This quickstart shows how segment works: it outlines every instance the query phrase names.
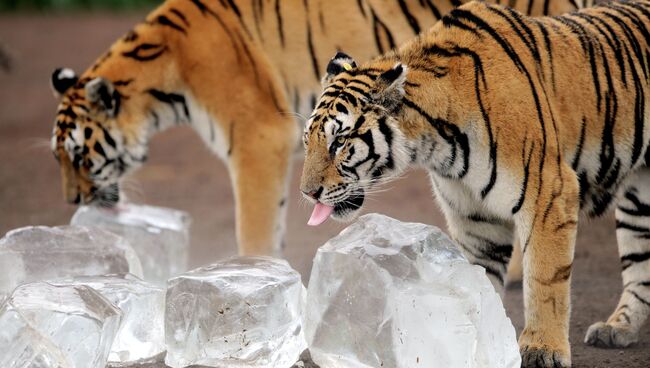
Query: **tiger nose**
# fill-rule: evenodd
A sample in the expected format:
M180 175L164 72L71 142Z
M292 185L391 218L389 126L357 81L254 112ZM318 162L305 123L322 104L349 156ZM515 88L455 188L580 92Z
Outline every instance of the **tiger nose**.
M319 190L307 192L306 191L302 191L302 193L309 197L313 198L314 200L318 200L320 197L323 191L323 187L322 186L317 189Z

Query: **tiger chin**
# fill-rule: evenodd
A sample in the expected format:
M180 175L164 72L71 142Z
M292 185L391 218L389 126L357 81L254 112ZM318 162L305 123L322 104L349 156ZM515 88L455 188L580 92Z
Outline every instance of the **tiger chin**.
M624 286L618 306L606 321L595 323L586 330L585 343L601 347L622 348L635 344L650 311L650 120L646 96L650 95L646 54L636 51L650 31L650 1L618 1L556 17L529 18L509 8L476 2L463 5L446 16L431 29L400 48L359 66L347 54L339 53L329 62L320 99L304 130L305 159L300 190L316 206L309 223L315 226L330 217L349 221L360 208L340 214L337 206L350 200L355 193L372 193L375 187L401 174L408 166L427 169L451 235L470 262L482 266L497 290L501 291L514 244L518 240L523 256L523 283L526 324L519 339L523 367L571 367L569 337L570 283L579 216L598 216L615 206L616 230Z

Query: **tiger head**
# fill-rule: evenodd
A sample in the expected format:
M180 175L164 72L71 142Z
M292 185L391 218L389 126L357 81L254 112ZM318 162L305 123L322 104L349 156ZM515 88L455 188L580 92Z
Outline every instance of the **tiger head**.
M89 204L111 207L117 203L120 196L118 182L123 176L140 166L146 159L149 138L164 116L156 113L166 96L159 90L162 86L177 88L174 81L178 79L174 62L169 54L165 34L160 28L150 24L142 24L115 43L95 64L78 78L71 69L63 68L56 69L52 75L51 82L54 92L60 100L51 140L51 148L60 166L64 197L71 204Z
M96 204L109 207L114 205L119 200L118 179L138 161L130 158L127 153L133 152L133 157L143 159L144 148L135 146L127 147L124 136L118 128L116 119L120 113L121 105L121 96L112 83L106 79L99 77L91 79L80 80L71 69L56 69L52 76L52 85L55 91L61 98L57 113L57 117L52 137L51 147L55 157L60 165L64 196L69 203Z
M309 224L317 225L323 222L330 216L338 220L345 221L354 217L363 205L366 194L379 184L397 176L407 167L410 157L405 137L399 128L395 117L404 93L407 71L407 67L402 64L387 61L382 69L377 66L382 64L376 62L372 68L359 68L349 56L339 52L330 62L322 82L324 90L318 104L306 124L303 139L306 153L300 188L304 196L316 205Z

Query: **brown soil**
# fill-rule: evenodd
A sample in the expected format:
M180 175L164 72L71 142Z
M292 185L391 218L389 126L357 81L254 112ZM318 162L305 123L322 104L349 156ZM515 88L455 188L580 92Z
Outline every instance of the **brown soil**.
M0 14L0 44L5 44L13 58L14 69L8 75L0 70L0 212L0 234L14 228L30 225L54 225L67 223L74 209L63 202L57 166L48 148L56 104L48 85L50 74L55 67L69 66L80 72L116 38L142 18L142 14L86 14L49 16ZM187 210L193 217L191 265L195 266L236 253L234 234L233 202L228 174L224 165L210 154L193 132L188 129L179 128L159 135L152 142L149 162L128 181L131 200ZM587 326L596 321L606 319L616 304L621 290L620 270L615 242L613 218L609 217L581 224L573 276L571 336L574 367L650 367L650 328L644 328L639 345L623 350L605 350L587 346L582 342ZM433 202L427 178L422 172L415 172L387 187L391 189L371 199L367 211L380 212L407 221L418 221L444 227L446 223ZM344 226L330 223L316 229L306 227L309 210L298 198L298 180L302 163L296 161L291 189L286 256L307 282L315 250ZM519 332L523 324L522 290L508 290L504 305Z

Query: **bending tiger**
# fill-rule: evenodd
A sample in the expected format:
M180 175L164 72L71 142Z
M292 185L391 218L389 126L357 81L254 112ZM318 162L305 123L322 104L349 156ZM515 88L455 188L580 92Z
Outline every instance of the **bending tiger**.
M650 95L650 1L619 1L557 17L531 18L504 7L474 1L453 11L426 33L396 50L359 66L342 52L332 59L323 80L324 90L304 131L306 154L300 191L316 205L310 223L319 224L330 216L341 221L353 218L364 203L364 193L397 176L412 165L429 171L436 197L447 219L449 231L472 263L483 266L496 286L501 288L515 235L521 239L524 263L525 328L519 339L524 367L566 367L571 365L569 340L570 280L579 211L595 217L616 203L617 235L624 289L618 306L606 322L595 323L587 331L585 343L608 347L625 347L637 341L639 331L650 312L650 113L648 103Z
M171 126L190 124L217 155L227 162L236 198L237 237L241 254L267 254L277 252L283 236L289 161L299 136L298 127L288 110L305 115L311 113L320 85L320 76L331 54L340 49L352 50L364 60L390 49L432 25L442 15L461 2L457 0L402 0L391 2L376 0L347 1L343 0L238 0L168 0L116 43L78 78L70 69L57 69L52 76L53 85L61 97L52 139L52 149L60 162L65 198L71 203L96 203L111 207L119 198L118 180L146 161L148 142L155 133ZM523 1L512 1L515 6L532 13L561 12L576 8L573 0Z

